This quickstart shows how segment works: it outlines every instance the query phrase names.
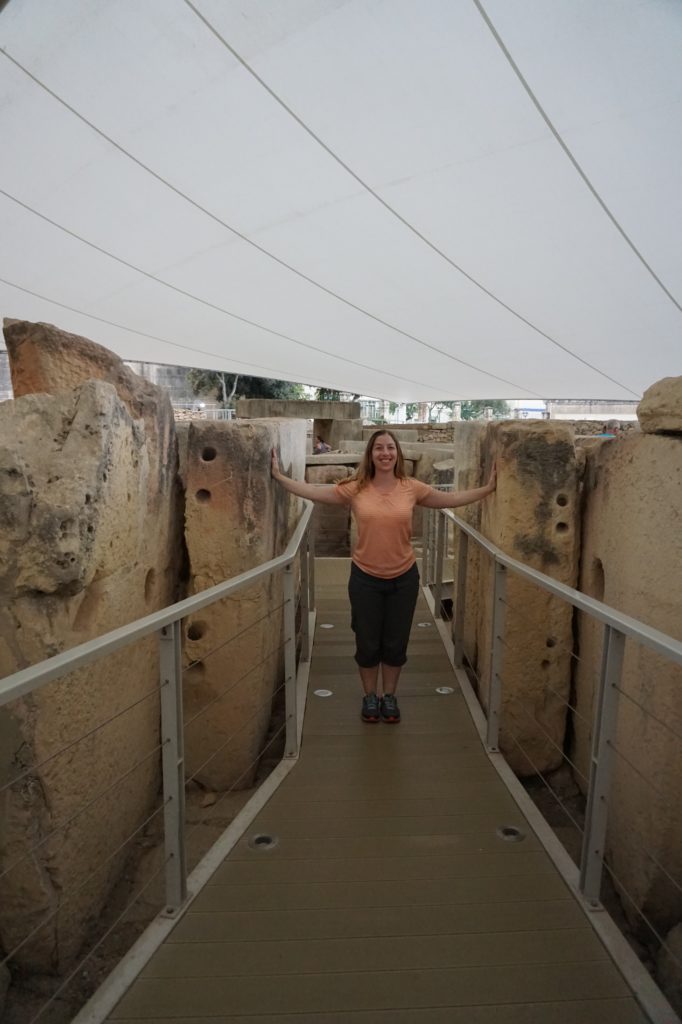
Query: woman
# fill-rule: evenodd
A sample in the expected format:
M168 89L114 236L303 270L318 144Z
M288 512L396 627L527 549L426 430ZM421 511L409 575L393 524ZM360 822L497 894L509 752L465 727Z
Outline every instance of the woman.
M358 537L353 555L348 589L352 614L351 625L356 637L356 659L364 692L361 715L365 722L400 722L400 712L395 694L401 670L407 659L406 652L419 586L419 576L411 541L413 509L415 505L430 508L456 508L479 500L496 490L496 469L494 465L488 483L483 487L461 492L442 492L406 475L400 444L391 431L377 429L369 439L360 465L353 477L334 485L316 485L290 479L281 473L276 453L272 451L272 476L290 493L320 503L349 505L356 521Z

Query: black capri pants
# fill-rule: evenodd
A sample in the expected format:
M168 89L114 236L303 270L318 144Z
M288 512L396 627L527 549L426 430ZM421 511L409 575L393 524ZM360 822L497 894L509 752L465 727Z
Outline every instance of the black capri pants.
M420 578L416 563L409 570L397 577L390 579L380 578L367 574L352 562L348 590L351 606L351 626L356 636L356 647L355 660L360 667L373 667L381 663L396 667L404 665L407 660L406 651L419 589Z

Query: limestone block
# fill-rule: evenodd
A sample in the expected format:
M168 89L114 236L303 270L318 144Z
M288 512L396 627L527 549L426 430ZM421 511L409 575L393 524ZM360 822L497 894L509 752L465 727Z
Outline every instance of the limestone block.
M487 424L483 422L463 421L454 424L453 442L454 486L457 491L471 489L483 485L483 467L482 444L487 432ZM467 547L468 551L466 573L467 579L464 632L464 648L471 665L477 665L477 635L480 555L478 546L472 540ZM475 529L480 529L482 503L478 502L455 510L456 514ZM454 530L452 545L452 579L457 581L461 531Z
M281 572L186 619L184 644L186 737L185 746L188 773L212 792L251 786L270 719L273 695L283 682ZM283 472L298 479L303 479L306 448L306 425L302 420L193 421L188 434L185 530L190 566L189 592L194 594L269 560L284 550L301 512L300 500L291 498L270 476L271 448L277 447Z
M681 641L682 637L680 570L682 563L682 531L680 527L680 496L682 492L682 438L635 432L617 441L588 450L583 502L583 541L580 590ZM682 877L682 760L678 738L682 733L682 670L630 638L626 642L621 689L633 699L620 699L615 745L635 768L616 755L613 794L609 801L608 853L615 873L662 933L682 918L682 896L651 859L652 855L673 877ZM576 708L572 757L583 774L588 775L595 683L599 675L603 631L600 624L583 615L579 616L578 653L574 680ZM639 922L628 898L622 902L635 927Z
M237 417L250 419L275 417L300 418L306 420L358 420L361 416L361 407L360 402L319 401L274 399L240 399L237 403Z
M315 546L316 555L323 557L348 557L350 553L350 510L348 506L319 504L315 506L314 516ZM306 481L315 484L332 484L347 478L353 474L353 467L341 465L306 466Z
M150 461L161 462L158 450L152 455L144 419L133 420L111 384L92 379L73 390L26 396L0 405L0 562L0 676L8 675L164 606L174 599L178 538L169 532L174 517L176 452L169 446L163 476L170 483L163 497L150 482ZM147 757L127 780L115 781L158 746L158 663L155 640L150 639L50 684L0 710L0 733L7 756L0 759L0 784L17 780L4 795L0 823L2 835L0 871L14 865L0 881L0 943L9 950L50 910L55 915L17 956L18 962L46 971L62 969L73 958L117 877L125 852L108 860L149 812L159 790L159 760ZM62 754L52 756L147 693L149 698ZM79 807L99 793L106 793L76 818Z
M648 433L667 433L682 434L682 376L665 378L655 383L645 391L642 399L637 408L637 415L642 431Z
M576 586L579 554L579 523L578 510L579 476L571 431L559 424L506 422L489 425L487 435L488 463L495 459L499 468L497 492L481 504L481 532L510 556L570 586ZM508 571L505 643L502 662L503 693L501 747L515 771L521 776L558 767L561 763L571 676L572 630L572 607ZM478 665L483 706L488 706L493 575L491 558L484 556L481 561L479 580Z
M333 450L344 450L344 441L351 440L362 440L362 421L359 419L336 419L328 421L315 421L314 430L315 434L320 433L323 437L331 446ZM317 424L325 423L325 426L318 430Z

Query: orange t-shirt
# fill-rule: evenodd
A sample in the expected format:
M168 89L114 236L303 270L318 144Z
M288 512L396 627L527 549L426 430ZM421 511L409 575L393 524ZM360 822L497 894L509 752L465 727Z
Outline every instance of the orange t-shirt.
M390 493L382 493L369 484L359 491L357 481L335 484L336 492L351 509L357 524L358 538L352 557L353 562L364 572L377 577L389 579L396 577L409 570L416 560L411 543L412 527L412 512L415 505L420 504L432 491L431 486L412 478L396 479L396 487Z

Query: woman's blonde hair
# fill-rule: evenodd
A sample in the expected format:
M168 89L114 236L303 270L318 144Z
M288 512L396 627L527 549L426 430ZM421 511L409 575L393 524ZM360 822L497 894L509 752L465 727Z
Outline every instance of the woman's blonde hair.
M380 436L389 436L396 445L397 459L394 468L394 475L401 480L406 479L407 475L405 469L404 458L399 441L392 431L385 429L378 429L369 437L362 460L354 474L346 480L339 482L343 484L357 482L359 491L365 487L373 478L375 474L375 467L372 460L372 453L374 445Z

